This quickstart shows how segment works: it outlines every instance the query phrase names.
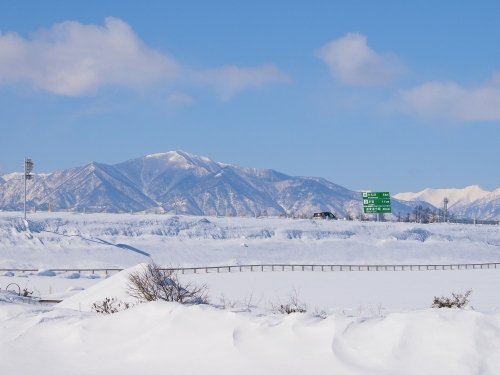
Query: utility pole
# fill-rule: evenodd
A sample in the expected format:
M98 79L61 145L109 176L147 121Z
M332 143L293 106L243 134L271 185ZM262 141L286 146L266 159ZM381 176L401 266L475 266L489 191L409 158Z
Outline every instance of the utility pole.
M444 222L448 221L447 220L448 212L448 205L449 201L447 197L446 196L443 200L443 204L444 218Z
M33 169L34 164L31 158L25 158L24 165L24 220L28 219L27 218L26 213L26 209L27 203L26 205L27 199L27 180L31 179L32 175L30 174Z

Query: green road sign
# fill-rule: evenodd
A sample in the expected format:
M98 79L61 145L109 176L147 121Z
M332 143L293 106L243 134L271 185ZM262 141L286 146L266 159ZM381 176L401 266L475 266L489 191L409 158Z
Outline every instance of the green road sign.
M368 198L390 198L390 196L389 192L363 192L362 195L363 199Z
M363 202L363 208L365 214L376 214L391 213L391 201L389 192L362 192Z
M370 198L366 199L367 198L363 199L363 205L366 206L389 206L392 204L391 203L390 199L384 198Z
M364 206L364 213L367 214L372 214L387 213L391 213L391 207L389 206Z

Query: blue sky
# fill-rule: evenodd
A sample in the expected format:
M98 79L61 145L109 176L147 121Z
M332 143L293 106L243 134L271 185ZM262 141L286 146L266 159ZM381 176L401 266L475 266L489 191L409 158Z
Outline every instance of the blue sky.
M240 166L275 169L291 175L320 176L352 189L369 189L396 192L421 190L426 187L462 187L476 183L489 191L500 187L499 169L500 113L500 3L495 1L468 2L446 1L348 1L256 1L248 2L226 1L82 1L0 1L0 175L21 169L24 156L32 156L37 172L55 171L95 161L112 164L148 154L172 150L182 150Z

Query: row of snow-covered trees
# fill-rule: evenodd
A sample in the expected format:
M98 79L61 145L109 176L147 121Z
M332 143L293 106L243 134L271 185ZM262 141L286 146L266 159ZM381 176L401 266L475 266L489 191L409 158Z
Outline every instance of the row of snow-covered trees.
M441 209L431 209L428 207L424 207L421 205L417 205L413 210L411 214L409 212L405 215L397 214L397 221L402 222L430 223L441 222L448 221L453 219L453 215L450 215L450 213L446 213Z
M388 215L381 214L379 218L380 221L394 220L402 222L431 223L449 221L454 219L452 215L449 214L445 216L443 210L439 209L432 210L431 208L418 205L413 210L411 213L402 214L399 212L394 214L394 216L390 220ZM349 221L372 221L377 220L377 216L372 214L368 215L362 213L354 214L347 213L345 219ZM286 215L281 215L282 217L298 219L303 219L312 218L312 215L301 213L294 213ZM256 217L261 217L266 215L260 215Z

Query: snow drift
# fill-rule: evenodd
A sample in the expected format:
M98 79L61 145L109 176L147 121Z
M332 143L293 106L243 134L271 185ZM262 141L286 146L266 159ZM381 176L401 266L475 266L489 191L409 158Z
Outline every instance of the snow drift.
M174 303L154 302L140 305L125 311L106 316L63 309L35 308L31 305L0 303L0 323L2 330L0 341L0 372L30 374L86 374L90 373L151 374L276 374L280 373L299 374L309 373L316 374L473 374L496 375L500 370L500 315L489 315L472 311L442 309L390 314L386 316L366 319L338 314L328 316L324 319L308 314L274 315L259 316L222 310L209 306L185 306Z

